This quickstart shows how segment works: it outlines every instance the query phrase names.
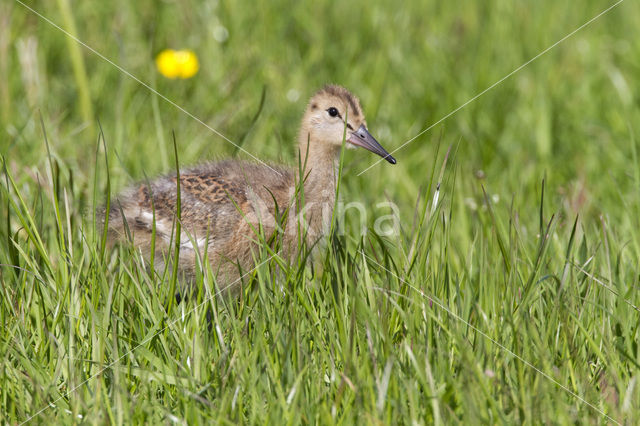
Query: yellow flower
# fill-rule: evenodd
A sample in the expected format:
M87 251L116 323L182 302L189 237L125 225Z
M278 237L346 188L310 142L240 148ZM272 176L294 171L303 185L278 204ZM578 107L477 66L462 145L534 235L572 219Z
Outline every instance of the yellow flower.
M165 49L156 56L156 65L159 72L166 77L172 79L178 78L185 79L192 77L198 72L199 68L198 58L194 52L190 50L179 50Z

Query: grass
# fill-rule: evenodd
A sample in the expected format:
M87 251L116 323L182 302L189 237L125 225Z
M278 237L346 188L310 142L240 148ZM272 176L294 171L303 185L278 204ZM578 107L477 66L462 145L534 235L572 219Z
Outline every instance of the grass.
M640 92L636 84L640 63L639 4L626 1L394 154L398 165L381 164L359 176L376 158L361 151L346 151L340 194L343 200L367 204L367 234L359 233L359 213L349 210L337 233L315 261L288 265L264 253L252 284L239 299L217 297L210 281L200 281L199 295L172 306L171 276L149 275L139 255L126 247L106 251L92 221L94 208L128 183L174 169L173 131L181 165L243 153L102 59L80 46L15 1L0 3L0 148L2 156L0 248L0 422L5 423L238 423L610 423L637 424L640 420L639 366L640 167L638 157L640 126ZM296 164L295 135L306 97L327 82L341 83L360 95L372 134L393 150L609 6L611 2L489 1L379 3L375 2L239 2L151 1L77 2L41 0L28 5L211 126L262 159ZM194 49L202 62L198 76L184 81L166 80L154 70L153 56L167 47ZM389 213L385 200L398 205L400 232L384 238L372 231L378 219Z

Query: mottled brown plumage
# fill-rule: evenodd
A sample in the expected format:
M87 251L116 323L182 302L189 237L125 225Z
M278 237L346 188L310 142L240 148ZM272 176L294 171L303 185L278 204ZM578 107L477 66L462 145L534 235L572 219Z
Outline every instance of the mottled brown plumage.
M311 246L327 231L335 201L337 163L346 125L348 143L361 146L386 158L391 164L396 162L366 130L366 123L358 99L343 87L329 85L317 92L311 99L302 120L298 141L304 169L262 164L236 160L228 160L204 164L180 172L180 189L181 197L180 220L181 226L179 268L188 281L194 276L197 252L202 256L206 253L221 288L237 288L242 274L253 268L254 251L261 240L273 243L273 236L277 231L279 242L277 246L287 258L298 250L299 234ZM158 178L148 183L139 183L124 191L114 199L108 217L108 236L110 244L130 240L149 260L152 250L152 234L155 230L155 265L157 269L164 268L164 261L169 258L175 225L177 206L177 178L175 174Z

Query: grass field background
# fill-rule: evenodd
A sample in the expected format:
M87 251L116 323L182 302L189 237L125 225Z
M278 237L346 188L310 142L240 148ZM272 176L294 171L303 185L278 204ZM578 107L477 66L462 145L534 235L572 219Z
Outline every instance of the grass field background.
M237 155L233 146L20 4L7 0L0 3L0 148L4 165L0 194L0 323L0 422L5 423L225 423L509 423L640 423L640 309L640 167L638 160L640 129L640 4L625 1L394 154L398 165L380 164L359 175L378 158L362 150L346 151L340 197L367 204L367 225L389 211L376 206L388 200L398 205L400 231L387 237L359 233L359 212L349 211L341 224L346 233L336 236L313 264L277 268L274 258L258 267L254 283L239 299L212 298L213 284L201 280L199 295L175 306L167 277L149 275L139 255L125 247L103 252L91 217L95 207L127 184L174 169L174 134L181 165ZM295 164L297 127L308 96L327 82L342 84L360 96L371 132L392 151L613 4L608 1L470 1L342 2L94 1L28 1L29 6L262 160ZM190 48L200 57L200 73L188 80L168 80L156 72L153 58L164 48Z

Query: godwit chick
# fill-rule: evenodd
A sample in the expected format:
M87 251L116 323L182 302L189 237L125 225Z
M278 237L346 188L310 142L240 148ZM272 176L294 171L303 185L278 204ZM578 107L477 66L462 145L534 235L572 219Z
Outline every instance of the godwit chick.
M237 287L241 275L251 270L254 265L254 255L259 243L266 241L287 257L295 254L302 237L310 247L327 231L334 206L337 178L337 168L341 146L346 130L346 143L362 147L383 157L393 165L397 161L369 134L358 98L342 87L328 85L312 96L303 117L298 139L301 165L295 168L234 160L207 163L180 172L179 187L181 197L180 216L181 232L180 239L179 270L188 280L194 277L197 255L206 253L220 288ZM129 241L149 260L153 250L155 268L161 271L171 251L177 213L177 176L173 174L159 178L148 183L140 183L124 191L112 201L108 219L108 238L110 243ZM155 248L152 247L152 236L155 231ZM273 244L275 235L280 243Z

